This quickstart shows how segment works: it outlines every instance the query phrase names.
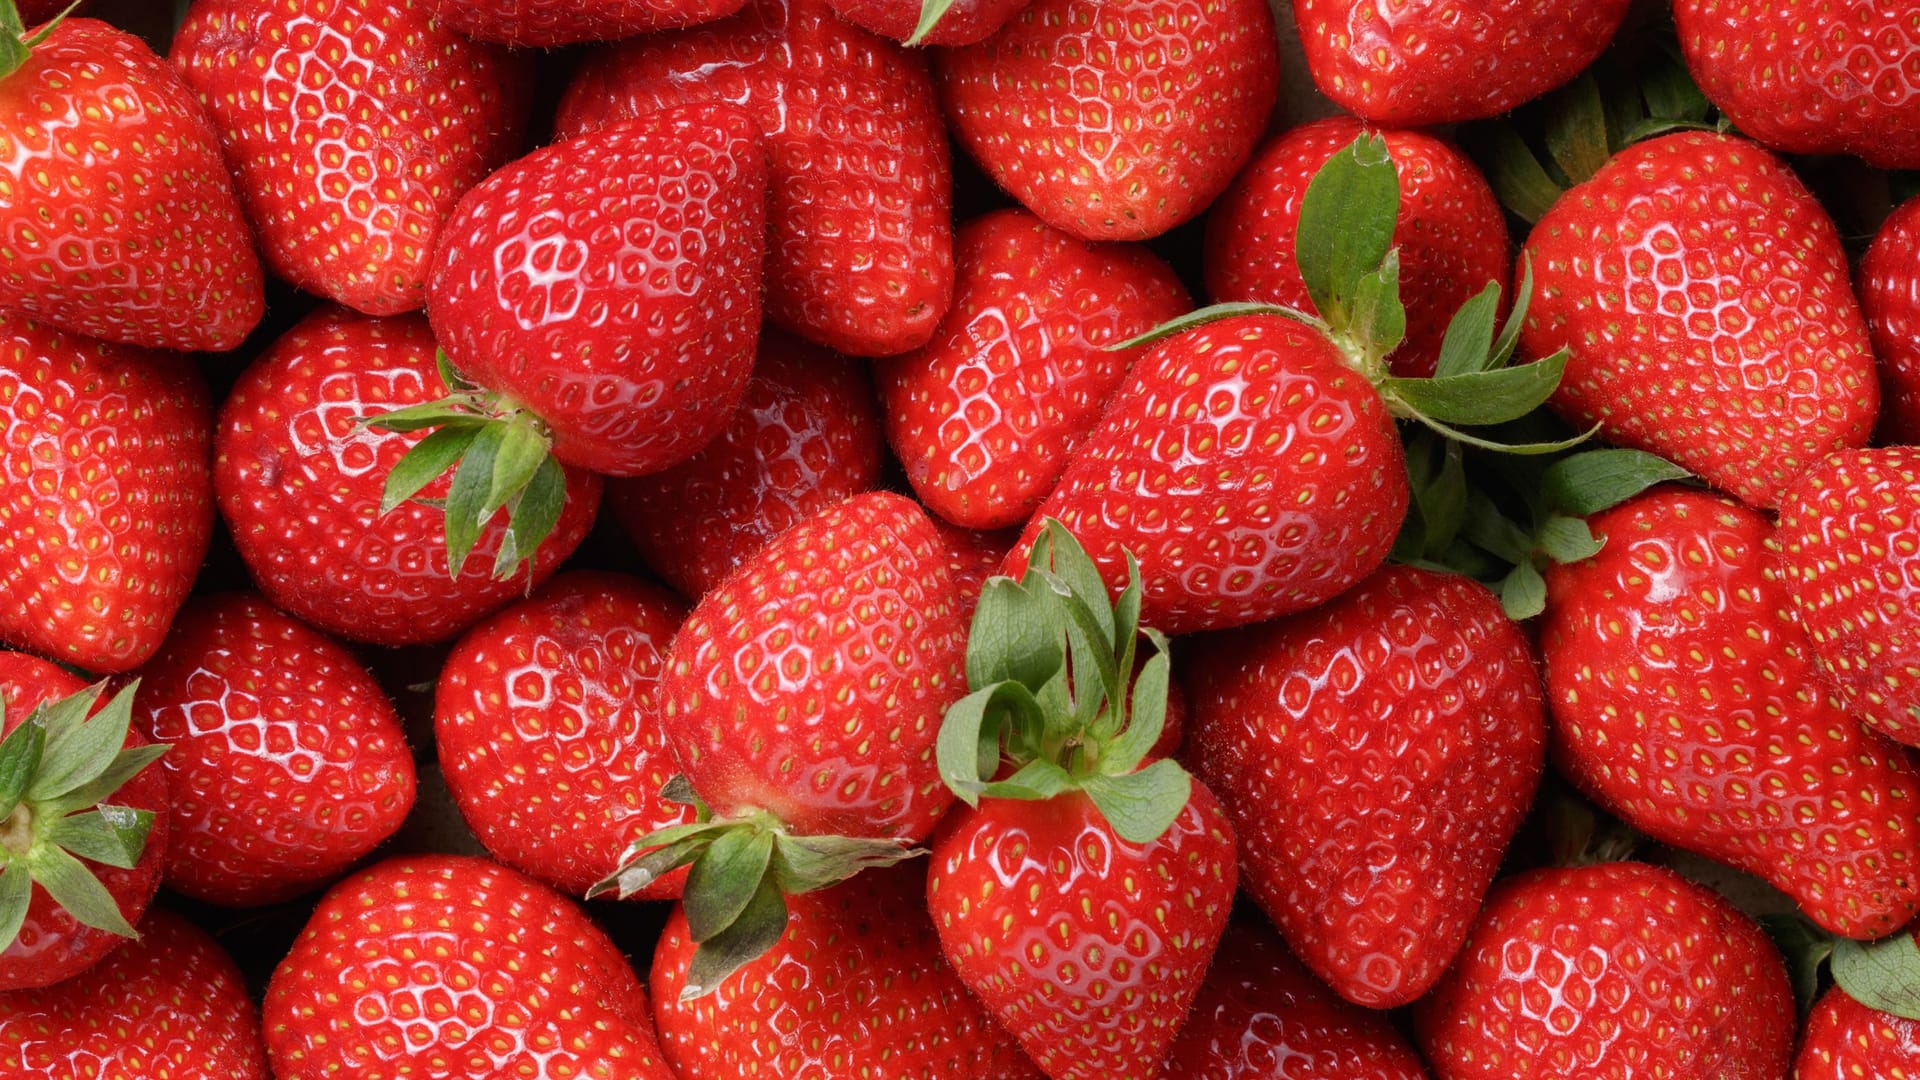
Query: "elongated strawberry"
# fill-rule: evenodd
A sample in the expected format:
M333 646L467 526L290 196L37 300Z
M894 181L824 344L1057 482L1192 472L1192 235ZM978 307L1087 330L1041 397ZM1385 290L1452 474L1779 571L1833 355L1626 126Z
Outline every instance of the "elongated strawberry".
M206 388L190 361L73 336L16 315L0 315L0 637L89 670L115 673L137 667L158 647L203 562L213 525L211 477L212 412Z
M847 21L877 34L913 45L957 46L970 45L990 37L1027 4L1028 0L828 0L835 13Z
M436 18L468 35L484 40L519 46L548 47L597 41L610 41L644 33L705 22L730 15L741 7L741 0L421 0Z
M955 238L959 272L954 304L928 346L875 367L891 445L922 501L947 521L982 531L1025 523L1055 482L1142 350L1108 349L1191 309L1184 289L1170 267L1144 249L1091 244L1059 231L1020 210L991 212L963 227Z
M1794 1066L1793 1080L1855 1080L1871 1076L1897 1080L1920 1075L1920 1022L1874 1009L1856 1001L1843 989L1837 986L1824 993L1807 1018Z
M1884 222L1860 265L1857 286L1879 368L1881 407L1878 430L1884 442L1906 445L1920 443L1920 197L1905 202Z

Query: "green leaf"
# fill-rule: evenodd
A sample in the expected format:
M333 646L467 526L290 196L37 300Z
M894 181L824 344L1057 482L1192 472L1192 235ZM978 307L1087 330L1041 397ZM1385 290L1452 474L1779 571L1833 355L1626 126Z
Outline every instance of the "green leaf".
M120 806L103 805L95 810L57 818L42 834L44 838L66 849L76 856L119 869L131 869L140 861L155 816L150 811Z
M976 805L980 786L997 769L1002 725L1005 719L1043 725L1043 713L1032 692L1019 683L1010 680L972 692L948 708L936 740L936 759L943 781L959 798Z
M1027 763L1006 779L986 784L981 793L983 797L1029 801L1036 801L1048 799L1075 786L1072 777L1058 765L1043 758Z
M1595 538L1584 519L1552 514L1539 528L1536 535L1537 547L1556 563L1568 564L1582 561L1597 555L1603 546Z
M774 878L783 894L794 895L828 888L871 868L887 866L926 854L923 850L893 839L834 836L797 836L776 832L772 865Z
M40 763L46 742L46 730L41 714L36 711L0 741L0 821L6 821L25 794L26 790ZM0 715L4 714L4 703L0 703Z
M1529 223L1537 222L1560 198L1565 190L1542 166L1532 150L1510 125L1500 122L1486 126L1482 133L1486 150L1475 157L1488 166L1487 178L1502 202L1508 209Z
M1576 183L1587 181L1605 165L1610 155L1605 108L1598 83L1589 71L1556 93L1548 113L1546 138L1548 150L1565 175Z
M390 471L383 492L379 513L383 516L414 497L421 490L448 470L465 453L484 424L447 426L433 432L412 447Z
M774 846L774 835L765 829L736 828L721 832L692 866L687 877L683 906L691 935L696 942L708 941L726 929L747 908L767 873Z
M1688 479L1692 473L1653 454L1631 449L1601 449L1573 455L1550 465L1543 476L1543 492L1550 505L1569 515L1586 517L1620 504L1660 483Z
M32 49L44 42L61 23L79 7L81 0L74 0L63 10L47 21L30 37L24 37L26 29L13 0L0 1L0 79L10 75L24 65Z
M551 534L563 512L567 499L565 471L558 461L549 456L544 458L511 507L507 543L503 545L503 551L510 545L515 557L496 564L495 577L509 577L521 559L531 559L541 543Z
M1286 318L1324 330L1327 324L1312 314L1281 305L1259 302L1227 302L1213 305L1193 311L1162 323L1151 329L1124 341L1106 346L1107 351L1120 351L1152 344L1207 324L1235 317L1262 315Z
M592 899L611 894L623 899L637 894L680 867L694 863L728 826L722 823L708 822L661 830L630 845L628 856L621 866L588 889L586 899Z
M447 500L445 514L445 533L451 576L457 578L468 556L477 542L488 517L483 514L494 471L494 462L506 432L507 424L489 424L477 433L457 469Z
M1362 279L1380 268L1391 246L1400 206L1398 175L1383 137L1365 133L1335 155L1316 174L1303 197L1295 247L1297 264L1318 314L1335 329L1351 325L1354 300L1362 288Z
M436 367L443 384L452 395L475 391L479 388L457 368L443 349L436 349L435 358Z
M737 917L720 933L698 946L689 964L686 980L680 995L682 1001L692 1000L712 992L731 974L764 954L778 943L784 934L788 916L785 900L772 875L767 875Z
M1110 775L1124 775L1136 770L1163 733L1170 682L1170 660L1163 648L1148 659L1132 683L1132 721L1107 745L1098 762L1101 771Z
M1486 426L1517 419L1543 404L1558 388L1568 356L1564 351L1527 365L1439 378L1387 378L1380 383L1381 393L1424 417L1449 425Z
M59 719L49 718L46 744L37 773L29 783L25 798L36 802L58 798L101 776L114 762L126 741L130 727L134 687L129 686L118 693L93 717L75 722L63 712ZM97 684L75 698L84 696L89 705L97 698L105 684Z
M27 916L32 901L32 880L25 864L14 862L0 868L0 951L5 951L16 941Z
M494 418L472 411L479 402L457 397L450 397L427 402L361 418L361 422L367 427L402 433L452 426L478 428L497 422Z
M1386 357L1404 341L1406 333L1406 310L1400 298L1400 260L1397 250L1390 250L1377 270L1362 277L1357 285L1346 330L1350 337L1362 345L1368 356L1377 359Z
M42 805L42 812L63 814L93 806L110 797L135 776L160 759L171 749L170 744L148 744L123 749L100 775L57 798Z
M491 481L482 512L483 520L515 498L527 487L542 464L550 460L549 441L534 418L526 412L518 412L508 424L494 459Z
M1136 772L1118 776L1096 774L1082 779L1082 787L1117 835L1131 843L1146 844L1158 840L1181 814L1191 797L1192 779L1180 765L1169 759L1163 759Z
M1048 589L1031 590L1011 578L993 577L983 587L971 625L966 658L968 685L976 690L1010 680L1037 690L1058 672L1065 662L1062 640L1064 616L1057 597Z
M1546 582L1529 558L1516 563L1501 584L1500 594L1503 608L1510 619L1519 623L1544 611L1546 600Z
M955 0L923 0L918 19L913 30L904 43L910 47L921 45L924 40L937 26L940 20L952 6Z
M1048 518L1044 526L1052 538L1052 574L1068 587L1067 611L1070 618L1074 615L1073 599L1077 599L1098 629L1098 639L1112 649L1115 639L1111 596L1104 579L1093 560L1065 525L1056 519Z
M76 920L87 926L128 938L137 936L133 928L126 920L112 896L98 878L71 854L57 846L41 845L25 861L34 879L58 905Z
M1911 1020L1920 1020L1920 951L1911 932L1902 931L1876 942L1863 943L1841 938L1834 942L1831 958L1831 971L1840 988L1862 1005Z
M1516 350L1533 297L1534 283L1530 254L1523 251L1519 261L1519 280L1514 295L1514 300L1500 334L1494 345L1487 369L1505 368L1511 360Z
M1486 288L1462 305L1450 322L1442 344L1435 376L1441 378L1487 370L1492 364L1492 349L1501 293L1499 282L1490 282Z

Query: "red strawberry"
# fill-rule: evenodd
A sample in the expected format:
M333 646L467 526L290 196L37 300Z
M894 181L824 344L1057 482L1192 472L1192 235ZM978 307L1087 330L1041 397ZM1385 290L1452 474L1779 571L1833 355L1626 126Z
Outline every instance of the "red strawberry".
M1025 6L1028 0L828 0L835 13L845 20L880 35L914 45L959 46L974 44L992 35Z
M1860 1004L1836 985L1822 996L1806 1020L1793 1072L1793 1080L1907 1080L1920 1074L1920 1023Z
M955 300L931 344L875 368L892 446L921 500L943 518L970 529L994 529L1024 523L1058 479L1074 448L1086 437L1142 348L1112 352L1108 348L1191 310L1185 291L1170 266L1144 249L1091 244L1051 228L1024 211L1005 210L976 219L960 230L955 241L959 271Z
M1492 190L1472 162L1446 142L1415 130L1381 132L1400 174L1401 204L1393 240L1399 251L1408 322L1407 339L1389 358L1396 375L1433 375L1445 332L1456 310L1491 282L1507 290L1511 268L1505 219ZM1208 216L1205 265L1208 291L1216 302L1261 301L1314 311L1310 294L1296 264L1295 242L1304 195L1315 174L1338 152L1370 129L1352 117L1333 117L1302 125L1267 143Z
M174 890L215 903L245 907L289 899L339 875L398 829L414 802L415 769L396 715L381 689L350 652L249 594L233 593L198 599L185 607L160 653L144 668L136 702L137 726L150 740L173 747L162 762L171 796L166 882Z
M949 555L948 566L953 578L957 595L962 599L962 618L970 619L984 583L997 572L1018 537L1013 530L985 532L964 529L947 523L936 517L933 522L944 541Z
M422 0L436 18L473 37L512 45L546 47L615 39L722 18L739 9L742 0Z
M256 1009L234 962L215 940L179 916L154 908L140 922L140 939L115 952L86 975L47 989L0 994L0 1070L14 1080L269 1080Z
M1188 763L1222 798L1239 839L1243 883L1308 967L1349 1001L1376 1009L1400 1005L1421 995L1439 979L1465 938L1508 844L1532 802L1545 757L1546 727L1540 687L1528 641L1491 592L1469 579L1407 567L1386 568L1331 603L1292 618L1196 643L1182 670L1194 708Z
M1604 439L1666 457L1753 506L1772 507L1793 477L1834 449L1865 444L1878 409L1871 350L1836 230L1822 208L1784 164L1754 144L1729 136L1691 130L1633 146L1612 158L1592 179L1566 193L1538 223L1526 244L1537 282L1521 343L1537 356L1566 346L1573 355L1552 406L1578 428L1599 425Z
M222 512L255 581L272 604L319 628L350 639L395 646L450 638L526 588L526 582L495 580L478 573L450 579L443 509L411 501L382 514L382 486L388 473L419 437L369 429L358 422L370 413L432 401L448 391L435 367L433 337L425 320L416 316L379 319L326 307L296 325L242 375L222 409L216 441L215 486ZM554 533L535 555L531 575L534 584L548 576L588 531L598 503L600 483L593 475L572 471L566 479L567 498ZM479 531L476 548L489 562L509 535L505 522L496 518ZM449 485L441 480L423 493L445 499Z
M388 860L348 879L329 891L271 979L263 1009L267 1048L276 1077L352 1076L357 1080L467 1080L474 1077L564 1077L570 1080L673 1080L653 1039L645 995L625 958L600 929L564 897L507 869L473 858L437 855Z
M440 672L435 698L435 735L445 778L470 828L496 858L571 895L581 895L618 865L628 844L647 831L693 820L686 808L666 803L658 795L677 770L659 719L660 685L668 646L685 612L666 590L622 575L576 570L554 579L539 592L472 629L455 647ZM651 900L679 895L681 875L655 883L641 895Z
M799 342L774 329L762 330L756 364L744 399L724 431L686 462L650 476L614 481L608 488L610 506L649 566L685 595L696 598L712 588L773 537L820 510L879 485L885 454L873 389L863 369L820 348Z
M674 35L635 39L590 54L561 102L557 130L571 135L684 102L726 102L750 111L766 136L771 162L766 310L769 320L811 341L852 356L887 356L926 344L949 304L953 284L949 150L926 60L840 21L823 0L757 0L729 20Z
M1908 445L1920 442L1920 197L1901 204L1882 226L1861 263L1857 281L1861 304L1869 326L1874 355L1878 358L1882 409L1878 429L1885 442Z
M1865 730L1832 700L1815 668L1809 639L1793 616L1786 588L1770 572L1767 520L1758 513L1700 491L1660 489L1591 518L1591 529L1606 546L1593 559L1549 569L1547 607L1539 636L1553 722L1553 755L1562 772L1624 821L1656 840L1692 850L1767 879L1829 931L1849 937L1876 938L1904 925L1920 907L1920 778L1904 750Z
M171 58L207 109L219 133L267 263L278 275L309 291L374 315L390 315L416 309L424 304L427 274L440 230L462 193L518 151L530 92L530 61L492 46L479 45L436 23L418 0L305 0L263 5L252 0L195 0L174 38Z
M112 673L137 667L157 648L203 561L214 524L211 477L212 412L206 387L189 360L72 336L18 316L0 315L0 636L85 669Z
M1495 116L1569 82L1602 54L1628 11L1631 0L1392 0L1295 0L1294 14L1310 72L1319 89L1343 108L1375 123L1403 127L1420 127Z
M1611 863L1526 873L1497 885L1459 960L1443 983L1415 1008L1421 1046L1441 1080L1621 1080L1648 1077L1778 1080L1786 1074L1793 1041L1793 999L1781 957L1760 929L1719 896L1666 870L1638 863Z
M23 30L11 0L0 1L0 35L10 39L0 58L0 246L0 307L18 309L70 332L107 340L167 349L221 351L238 346L264 313L264 291L260 267L212 127L173 69L138 38L92 19L73 19L36 31L30 49L13 45Z
M1035 0L990 39L940 56L941 97L957 139L999 185L1051 226L1091 240L1137 240L1155 236L1197 215L1222 192L1253 151L1277 100L1280 62L1272 14L1264 0Z

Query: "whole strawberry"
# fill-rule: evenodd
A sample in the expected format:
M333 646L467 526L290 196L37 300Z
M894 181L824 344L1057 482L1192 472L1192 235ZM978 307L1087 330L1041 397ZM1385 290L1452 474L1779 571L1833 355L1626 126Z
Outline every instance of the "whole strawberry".
M292 898L339 875L397 830L414 803L415 771L396 713L373 678L348 651L246 592L199 597L183 609L160 653L143 669L135 707L137 727L150 741L172 745L162 763L171 797L166 882L170 888L195 898L230 906L253 906Z
M670 28L692 25L728 16L740 8L742 0L420 0L435 18L473 38L519 46L550 47L587 42L608 41Z
M1794 1062L1793 1080L1861 1080L1869 1077L1893 1080L1920 1075L1920 1022L1877 1010L1858 1002L1837 985L1823 994L1805 1021L1800 1047Z
M210 466L213 418L206 386L188 359L71 336L17 315L0 315L0 637L85 669L112 673L136 667L155 651L194 580L207 550L214 519Z
M164 349L222 351L238 346L264 314L262 272L214 132L194 97L169 65L138 38L90 18L45 24L27 40L13 0L0 0L0 236L7 238L0 266L0 308L15 308L72 334Z
M312 293L374 315L398 314L424 305L427 275L441 229L462 194L519 149L530 88L530 61L496 47L474 43L433 19L423 0L302 0L289 4L262 4L249 0L195 0L174 38L170 56L215 123L266 262L279 276Z
M1862 309L1868 322L1874 354L1878 359L1882 409L1878 429L1882 442L1903 445L1920 444L1920 197L1906 201L1885 221L1860 264L1857 281Z
M1028 0L828 0L835 13L844 20L880 35L914 45L960 46L973 44L993 35L1015 14L1025 6Z
M1046 223L1089 240L1137 240L1156 236L1196 216L1225 189L1263 134L1278 95L1280 60L1271 12L1263 0L1034 0L990 39L940 56L941 97L956 138L994 181Z

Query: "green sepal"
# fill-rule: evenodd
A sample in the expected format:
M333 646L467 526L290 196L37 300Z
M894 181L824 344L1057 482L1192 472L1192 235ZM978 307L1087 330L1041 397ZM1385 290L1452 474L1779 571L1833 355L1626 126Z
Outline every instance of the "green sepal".
M967 684L978 688L1012 680L1036 691L1061 668L1065 658L1062 643L1065 628L1056 595L1049 589L1033 590L1008 577L993 577L983 586L971 625L966 656Z
M793 895L816 891L834 886L868 869L888 866L926 854L924 850L896 840L828 835L802 836L775 831L771 873L783 893Z
M1865 943L1844 939L1834 940L1830 963L1832 973L1839 987L1862 1005L1910 1020L1920 1020L1920 948L1910 931L1901 931L1875 942Z
M1033 692L1021 683L1008 680L976 690L949 707L936 738L936 763L944 782L957 797L976 806L984 783L998 770L1002 737L1008 724L1044 727L1044 711Z
M1786 963L1790 982L1794 991L1798 1014L1803 1021L1811 1011L1819 994L1821 970L1832 956L1835 938L1796 912L1764 915L1757 920L1774 942Z
M1408 513L1395 544L1394 557L1402 562L1435 558L1452 546L1464 523L1467 509L1467 485L1462 446L1426 429L1413 429L1407 440L1405 458L1411 497Z
M920 46L925 39L938 25L940 21L951 8L956 0L923 0L916 25L904 44L910 47Z
M1519 281L1515 289L1513 303L1499 335L1493 345L1491 356L1487 365L1487 369L1506 368L1515 353L1534 294L1534 280L1530 253L1523 252L1519 261Z
M33 882L28 870L23 864L15 862L0 868L0 950L10 947L17 939L31 905Z
M1383 137L1368 132L1337 153L1316 174L1303 195L1295 245L1295 260L1316 311L1338 337L1356 329L1356 310L1367 279L1381 268L1391 249L1400 206L1399 176Z
M1271 316L1285 318L1314 328L1324 333L1330 333L1328 325L1318 317L1293 307L1261 302L1225 302L1204 307L1166 321L1132 338L1107 346L1107 351L1119 351L1149 345L1211 323L1246 316Z
M711 993L728 977L778 944L784 933L789 918L785 898L771 876L763 878L737 917L713 937L699 944L690 961L680 1000L690 1001Z
M1435 372L1436 379L1473 373L1504 365L1503 361L1496 364L1493 349L1501 290L1498 282L1490 282L1482 291L1464 303L1451 320L1444 337Z
M686 883L684 908L693 940L706 942L725 930L739 917L753 898L770 865L774 844L773 832L761 829L740 828L721 831L691 866Z
M507 430L506 424L488 424L477 433L455 470L445 507L445 537L448 550L450 574L456 578L477 541L491 512L486 506L488 492L493 484L494 464Z
M42 808L50 813L63 814L95 806L115 793L136 775L153 763L161 759L171 748L170 744L147 744L123 749L102 773L69 792L49 802Z
M4 821L13 811L25 794L28 785L37 771L43 754L47 734L42 713L37 710L0 741L0 821ZM0 701L0 715L4 714L4 703Z
M383 516L415 497L421 490L452 467L465 453L487 421L469 423L462 421L432 432L408 451L390 472L384 487L379 512Z
M671 777L662 787L659 793L662 800L696 809L699 821L704 822L711 819L711 809L693 787L690 779L682 772Z
M1555 514L1550 516L1540 526L1535 535L1535 549L1556 563L1569 564L1579 562L1592 557L1600 552L1602 544L1596 540L1584 519Z
M26 37L26 28L14 0L0 0L0 79L10 75L25 64L33 48L41 44L79 7L82 0L74 0L62 11L44 23L32 37Z
M979 793L981 797L1031 801L1046 800L1078 786L1074 777L1058 764L1043 758L1029 761L1005 779L982 784Z
M1158 840L1182 813L1191 797L1192 779L1180 765L1172 760L1163 759L1136 772L1115 776L1097 774L1083 778L1080 785L1118 836L1131 843L1148 844Z
M1543 474L1542 491L1548 503L1565 514L1582 517L1589 516L1618 505L1661 483L1689 479L1693 475L1689 471L1653 454L1631 449L1602 449L1583 452L1553 463Z
M1380 385L1381 395L1421 416L1446 425L1491 426L1520 418L1546 402L1558 387L1569 356L1564 350L1526 365L1433 378L1385 378Z
M92 716L87 716L106 686L100 682L45 709L46 743L36 773L29 782L24 797L30 803L42 803L70 795L108 773L122 753L130 730L136 683L121 690Z
M1110 646L1114 643L1114 619L1104 579L1094 562L1070 531L1058 519L1047 518L1043 526L1050 538L1051 556L1050 573L1057 578L1056 590L1065 600L1078 602L1078 607L1091 617L1093 626L1097 627L1100 641Z
M1370 373L1385 371L1384 359L1405 340L1407 325L1406 310L1400 298L1400 258L1397 248L1388 251L1379 267L1359 280L1343 334L1363 351L1365 369Z
M1587 181L1604 166L1611 155L1606 108L1597 81L1589 71L1554 94L1548 113L1546 143L1550 155L1566 177L1576 184Z
M120 869L131 869L137 865L143 853L154 819L152 811L121 806L101 805L95 809L58 818L41 833L43 839L85 859Z
M1504 207L1530 224L1539 221L1565 193L1566 187L1546 171L1538 158L1520 135L1508 122L1500 121L1484 126L1479 133L1481 152L1475 156L1485 168L1487 179Z
M1520 623L1544 612L1547 596L1546 581L1530 558L1514 564L1501 584L1499 591L1503 610L1509 618Z
M1129 774L1139 767L1163 733L1171 679L1171 667L1164 637L1152 631L1157 651L1143 665L1133 681L1131 719L1107 745L1098 762L1101 771L1111 774Z
M133 927L127 921L105 885L72 854L53 844L38 845L22 862L33 878L48 894L50 898L77 921L89 927L129 938L137 936Z

